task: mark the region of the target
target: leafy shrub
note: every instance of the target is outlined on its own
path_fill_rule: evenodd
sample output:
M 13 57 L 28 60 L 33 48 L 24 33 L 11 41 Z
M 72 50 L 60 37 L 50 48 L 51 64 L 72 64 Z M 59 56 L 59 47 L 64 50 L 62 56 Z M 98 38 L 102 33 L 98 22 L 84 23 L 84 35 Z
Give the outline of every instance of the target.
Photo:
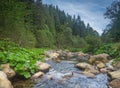
M 106 53 L 110 55 L 114 60 L 116 63 L 116 61 L 120 61 L 120 43 L 116 43 L 112 44 L 107 44 L 100 47 L 95 53 L 95 54 Z
M 88 47 L 88 45 L 86 41 L 82 38 L 81 38 L 78 36 L 73 36 L 72 40 L 73 44 L 72 43 L 73 46 L 71 47 L 83 49 L 87 47 Z
M 99 36 L 88 35 L 85 37 L 85 41 L 86 41 L 88 45 L 85 49 L 84 52 L 91 53 L 95 53 L 96 49 L 98 49 L 101 45 L 102 44 L 101 40 Z
M 115 54 L 116 56 L 114 61 L 116 62 L 120 61 L 120 43 L 115 43 L 113 46 L 115 51 L 117 52 Z
M 42 60 L 41 58 L 43 57 L 42 53 L 44 52 L 44 49 L 27 49 L 20 47 L 14 43 L 9 41 L 0 41 L 0 64 L 9 63 L 11 67 L 13 67 L 15 71 L 19 74 L 24 76 L 25 78 L 29 78 L 31 75 L 32 74 L 37 70 L 37 66 L 36 68 L 35 64 L 37 60 Z
M 110 55 L 114 54 L 113 53 L 112 49 L 113 50 L 112 44 L 108 44 L 101 46 L 95 53 L 95 54 L 106 53 Z

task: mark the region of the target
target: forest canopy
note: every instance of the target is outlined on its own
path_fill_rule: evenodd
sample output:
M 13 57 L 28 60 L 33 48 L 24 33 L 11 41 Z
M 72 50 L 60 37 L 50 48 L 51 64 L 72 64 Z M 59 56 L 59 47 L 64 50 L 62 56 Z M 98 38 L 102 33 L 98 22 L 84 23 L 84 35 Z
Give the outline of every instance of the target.
M 58 6 L 46 5 L 44 3 L 43 5 L 41 0 L 35 0 L 37 1 L 31 0 L 1 0 L 0 3 L 0 38 L 3 39 L 8 39 L 18 44 L 23 47 L 37 47 L 42 48 L 40 47 L 59 48 L 71 48 L 69 47 L 76 48 L 84 48 L 86 47 L 90 49 L 98 46 L 101 44 L 100 37 L 97 31 L 94 30 L 89 24 L 88 22 L 87 26 L 78 14 L 78 16 L 72 16 L 60 10 Z

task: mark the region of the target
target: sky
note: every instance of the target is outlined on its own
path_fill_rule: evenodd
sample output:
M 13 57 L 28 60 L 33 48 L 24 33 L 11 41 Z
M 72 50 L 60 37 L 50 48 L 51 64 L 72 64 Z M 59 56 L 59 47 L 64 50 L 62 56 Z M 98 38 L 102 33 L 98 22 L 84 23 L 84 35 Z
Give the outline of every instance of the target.
M 81 16 L 81 21 L 82 19 L 85 23 L 85 24 L 89 23 L 93 29 L 95 29 L 100 35 L 102 32 L 106 27 L 106 25 L 108 25 L 110 21 L 109 19 L 104 19 L 104 13 L 106 12 L 106 8 L 111 5 L 111 3 L 115 0 L 42 0 L 43 4 L 51 4 L 55 6 L 57 5 L 61 10 L 63 10 L 67 13 L 71 15 L 71 16 L 76 15 L 76 16 L 79 15 Z

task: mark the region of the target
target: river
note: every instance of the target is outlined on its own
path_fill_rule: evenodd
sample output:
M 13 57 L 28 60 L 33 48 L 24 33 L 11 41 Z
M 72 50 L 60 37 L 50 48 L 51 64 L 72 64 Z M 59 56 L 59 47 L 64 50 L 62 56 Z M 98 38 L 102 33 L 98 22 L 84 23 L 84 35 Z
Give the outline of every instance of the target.
M 94 77 L 89 77 L 80 73 L 83 71 L 75 67 L 75 62 L 73 61 L 63 61 L 59 63 L 57 63 L 53 61 L 48 61 L 47 63 L 51 65 L 51 69 L 41 78 L 37 80 L 35 85 L 34 88 L 111 88 L 107 85 L 109 78 L 107 75 L 108 74 L 105 74 L 101 73 L 97 75 Z

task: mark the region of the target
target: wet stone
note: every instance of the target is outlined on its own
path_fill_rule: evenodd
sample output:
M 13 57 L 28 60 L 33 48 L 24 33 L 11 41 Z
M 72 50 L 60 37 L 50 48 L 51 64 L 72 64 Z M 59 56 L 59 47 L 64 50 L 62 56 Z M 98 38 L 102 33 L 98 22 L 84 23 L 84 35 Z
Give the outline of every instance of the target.
M 108 88 L 107 84 L 108 82 L 108 78 L 106 74 L 102 74 L 102 73 L 97 75 L 94 78 L 88 77 L 82 74 L 80 74 L 81 71 L 75 67 L 73 63 L 70 63 L 66 61 L 62 61 L 61 63 L 49 62 L 48 62 L 51 66 L 51 68 L 49 72 L 42 77 L 43 78 L 39 80 L 34 87 L 35 88 Z M 47 78 L 49 75 L 52 76 L 52 79 Z

